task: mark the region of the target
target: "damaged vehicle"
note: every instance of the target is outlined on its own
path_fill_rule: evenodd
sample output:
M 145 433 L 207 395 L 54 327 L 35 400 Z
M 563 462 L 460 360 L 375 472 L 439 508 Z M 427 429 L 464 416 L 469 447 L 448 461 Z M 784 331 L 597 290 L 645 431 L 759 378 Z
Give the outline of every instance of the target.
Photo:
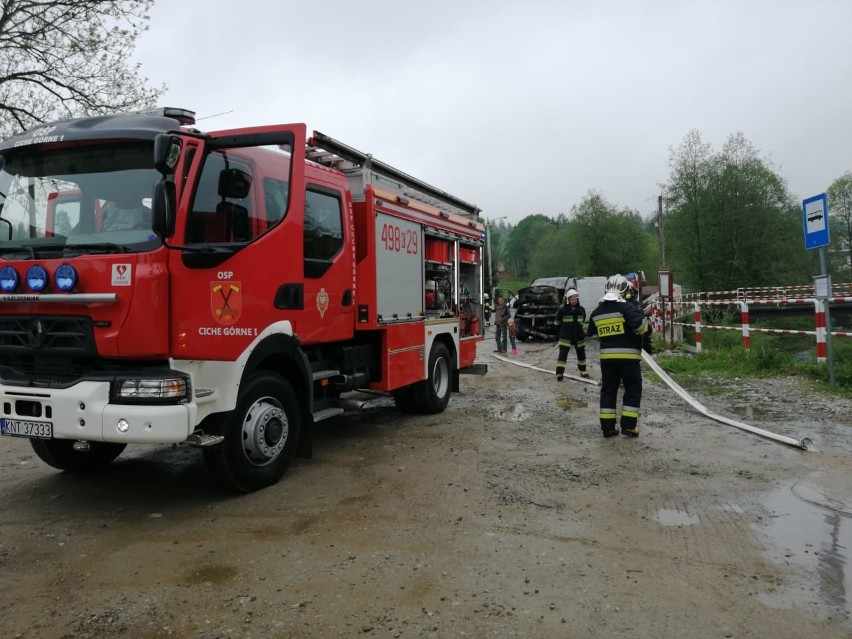
M 529 286 L 519 290 L 517 296 L 516 309 L 514 316 L 517 340 L 524 341 L 534 338 L 550 341 L 554 341 L 558 338 L 559 327 L 556 321 L 556 314 L 562 302 L 567 289 L 577 287 L 577 281 L 575 277 L 548 277 L 535 279 Z

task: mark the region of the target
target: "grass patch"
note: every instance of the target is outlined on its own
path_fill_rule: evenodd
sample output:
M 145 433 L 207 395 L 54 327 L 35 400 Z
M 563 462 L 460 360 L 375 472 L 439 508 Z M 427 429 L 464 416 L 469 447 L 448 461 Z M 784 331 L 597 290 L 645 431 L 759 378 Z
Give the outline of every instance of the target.
M 700 387 L 707 392 L 722 391 L 718 383 L 714 385 L 713 378 L 720 380 L 738 378 L 766 378 L 795 375 L 811 380 L 817 389 L 847 397 L 852 397 L 852 338 L 833 337 L 834 388 L 829 387 L 828 365 L 817 361 L 815 338 L 809 335 L 800 336 L 751 333 L 749 351 L 743 347 L 741 332 L 733 330 L 702 331 L 702 352 L 672 356 L 659 355 L 656 360 L 663 370 L 673 375 L 682 386 L 693 388 Z M 784 318 L 785 330 L 813 330 L 803 320 L 800 327 L 791 325 L 791 318 Z M 659 336 L 655 336 L 657 353 L 668 347 L 668 343 Z M 761 322 L 761 327 L 769 328 L 773 322 Z M 684 337 L 688 340 L 692 337 L 684 332 Z

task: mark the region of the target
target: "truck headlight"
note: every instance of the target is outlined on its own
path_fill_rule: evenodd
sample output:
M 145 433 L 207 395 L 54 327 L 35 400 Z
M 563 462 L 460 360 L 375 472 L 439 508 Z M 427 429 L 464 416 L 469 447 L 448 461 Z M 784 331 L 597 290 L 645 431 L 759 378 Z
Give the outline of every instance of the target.
M 137 404 L 153 403 L 164 404 L 183 403 L 189 401 L 191 393 L 191 385 L 189 379 L 183 376 L 172 376 L 174 377 L 151 378 L 118 378 L 114 380 L 112 386 L 111 399 L 112 403 Z

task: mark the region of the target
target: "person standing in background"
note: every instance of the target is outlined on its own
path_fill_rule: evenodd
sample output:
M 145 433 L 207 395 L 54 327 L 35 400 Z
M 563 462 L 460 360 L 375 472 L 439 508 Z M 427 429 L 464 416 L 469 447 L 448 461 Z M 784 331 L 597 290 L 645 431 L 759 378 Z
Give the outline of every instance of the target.
M 497 297 L 497 304 L 494 313 L 495 335 L 497 349 L 493 352 L 502 353 L 507 353 L 507 338 L 508 322 L 510 318 L 510 311 L 506 303 L 505 299 L 502 295 Z
M 568 354 L 573 345 L 576 351 L 578 371 L 581 377 L 588 377 L 586 361 L 584 323 L 585 325 L 586 313 L 584 307 L 579 304 L 579 294 L 574 288 L 566 290 L 565 303 L 557 310 L 556 321 L 559 326 L 559 335 L 558 342 L 559 350 L 556 367 L 556 380 L 560 382 L 563 378 Z
M 511 355 L 517 355 L 516 329 L 514 320 L 509 318 L 508 323 L 508 337 L 511 347 Z

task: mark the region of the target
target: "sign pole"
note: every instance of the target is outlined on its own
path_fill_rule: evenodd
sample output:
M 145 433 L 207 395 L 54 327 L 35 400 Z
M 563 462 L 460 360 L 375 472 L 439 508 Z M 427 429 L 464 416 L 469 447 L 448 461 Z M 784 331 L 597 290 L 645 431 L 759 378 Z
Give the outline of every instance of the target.
M 821 297 L 820 293 L 824 294 L 826 343 L 826 350 L 829 379 L 829 387 L 834 389 L 835 383 L 832 336 L 831 332 L 830 309 L 830 299 L 832 296 L 832 290 L 831 279 L 827 272 L 827 262 L 825 248 L 820 246 L 819 253 L 820 266 L 822 275 L 815 279 L 817 297 Z M 825 280 L 822 292 L 818 280 Z
M 815 297 L 823 300 L 825 307 L 825 320 L 827 359 L 829 378 L 829 387 L 834 388 L 834 376 L 833 353 L 829 309 L 832 293 L 830 277 L 828 274 L 825 248 L 830 242 L 827 199 L 826 194 L 823 193 L 803 200 L 802 204 L 805 245 L 805 249 L 819 248 L 819 258 L 821 275 L 814 278 L 815 284 Z

